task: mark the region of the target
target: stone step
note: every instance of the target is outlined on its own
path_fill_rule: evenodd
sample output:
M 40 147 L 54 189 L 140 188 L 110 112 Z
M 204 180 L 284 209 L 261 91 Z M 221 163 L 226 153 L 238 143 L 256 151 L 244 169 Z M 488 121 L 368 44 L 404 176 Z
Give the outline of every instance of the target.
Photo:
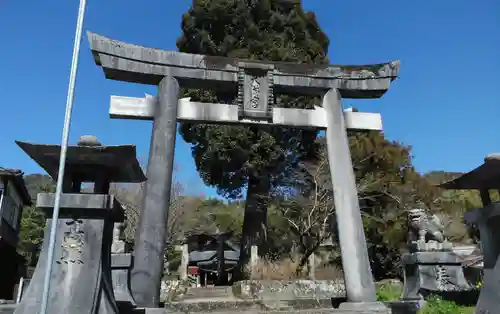
M 293 300 L 244 300 L 236 298 L 214 298 L 212 299 L 187 299 L 177 302 L 171 302 L 164 305 L 168 310 L 168 312 L 193 313 L 201 313 L 247 311 L 258 311 L 255 313 L 268 313 L 265 311 L 275 311 L 292 312 L 296 310 L 332 310 L 332 300 L 315 300 L 311 299 Z
M 377 311 L 371 310 L 350 310 L 342 309 L 324 308 L 320 309 L 286 310 L 274 310 L 252 309 L 246 309 L 242 310 L 232 308 L 234 309 L 230 309 L 222 311 L 208 311 L 202 313 L 223 314 L 281 314 L 286 313 L 309 314 L 325 314 L 329 313 L 336 314 L 391 314 L 390 310 Z M 136 309 L 133 314 L 182 314 L 196 313 L 197 312 L 175 311 L 169 311 L 162 309 L 154 308 L 156 309 Z
M 318 309 L 296 310 L 241 310 L 235 309 L 224 311 L 208 312 L 214 314 L 281 314 L 286 313 L 309 314 L 325 314 L 329 313 L 336 314 L 391 314 L 387 311 L 359 310 L 329 309 Z M 188 314 L 194 312 L 168 312 L 171 314 Z
M 183 295 L 182 300 L 199 299 L 216 299 L 233 298 L 232 287 L 204 287 L 202 288 L 188 288 L 187 292 Z

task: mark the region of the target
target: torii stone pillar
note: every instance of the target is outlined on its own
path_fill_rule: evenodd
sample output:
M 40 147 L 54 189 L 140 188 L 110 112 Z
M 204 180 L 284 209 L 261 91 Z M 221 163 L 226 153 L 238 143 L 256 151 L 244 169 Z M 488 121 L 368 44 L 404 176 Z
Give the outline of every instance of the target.
M 179 90 L 179 85 L 176 79 L 170 76 L 165 76 L 160 82 L 158 88 L 158 104 L 153 125 L 147 173 L 148 179 L 145 186 L 144 195 L 139 218 L 139 223 L 137 227 L 134 246 L 134 265 L 131 276 L 131 287 L 133 295 L 139 305 L 152 307 L 158 305 L 160 300 L 161 279 L 164 268 L 164 255 L 166 232 L 165 224 L 168 219 L 175 147 L 176 129 L 177 106 Z
M 337 219 L 337 224 L 346 291 L 348 299 L 353 302 L 360 302 L 375 301 L 375 287 L 371 271 L 366 242 L 357 193 L 356 184 L 350 152 L 348 138 L 342 114 L 341 99 L 340 92 L 336 89 L 330 89 L 324 97 L 323 104 L 327 114 L 327 123 L 326 134 L 328 158 L 332 183 L 334 191 L 334 197 Z
M 175 142 L 175 121 L 188 121 L 192 123 L 267 124 L 304 128 L 326 129 L 328 150 L 339 228 L 339 234 L 348 300 L 355 306 L 366 306 L 376 300 L 374 283 L 368 258 L 346 130 L 382 130 L 380 114 L 342 111 L 341 98 L 379 98 L 386 92 L 399 71 L 399 62 L 362 66 L 341 66 L 262 62 L 182 53 L 138 46 L 117 41 L 92 33 L 88 33 L 91 49 L 96 63 L 102 67 L 107 78 L 117 80 L 146 84 L 159 85 L 158 97 L 132 98 L 115 96 L 111 97 L 110 116 L 116 118 L 154 120 L 153 132 L 148 170 L 148 181 L 136 239 L 134 270 L 132 274 L 132 290 L 138 305 L 148 307 L 158 306 L 159 290 L 162 269 L 158 265 L 163 262 L 164 240 L 170 193 L 171 167 Z M 179 86 L 189 88 L 207 88 L 234 92 L 239 105 L 196 103 L 187 99 L 177 100 Z M 323 95 L 323 107 L 312 110 L 278 108 L 274 106 L 275 94 Z

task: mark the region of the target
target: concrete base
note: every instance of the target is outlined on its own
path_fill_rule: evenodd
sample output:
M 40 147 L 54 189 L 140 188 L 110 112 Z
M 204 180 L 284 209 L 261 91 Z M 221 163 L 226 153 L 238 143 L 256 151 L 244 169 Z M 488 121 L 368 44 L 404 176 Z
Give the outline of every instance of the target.
M 168 312 L 163 308 L 137 308 L 131 313 L 134 314 L 165 314 Z
M 355 313 L 365 313 L 363 312 L 370 313 L 391 313 L 390 309 L 383 303 L 381 302 L 344 302 L 346 303 L 341 303 L 338 309 L 341 310 L 351 311 Z
M 387 304 L 391 309 L 392 314 L 417 314 L 419 310 L 419 309 L 423 307 L 421 303 L 420 302 L 408 301 L 392 301 L 387 303 Z
M 376 311 L 369 309 L 350 310 L 334 309 L 318 309 L 296 310 L 268 310 L 256 309 L 240 310 L 236 309 L 233 311 L 223 311 L 219 312 L 215 311 L 209 313 L 216 314 L 282 314 L 286 313 L 309 314 L 326 314 L 330 313 L 335 314 L 362 314 L 385 313 L 391 313 L 389 309 L 386 308 L 386 311 Z M 165 309 L 157 308 L 144 308 L 142 309 L 137 309 L 138 312 L 134 312 L 134 314 L 166 314 L 167 312 Z M 191 312 L 168 312 L 170 314 L 187 314 Z

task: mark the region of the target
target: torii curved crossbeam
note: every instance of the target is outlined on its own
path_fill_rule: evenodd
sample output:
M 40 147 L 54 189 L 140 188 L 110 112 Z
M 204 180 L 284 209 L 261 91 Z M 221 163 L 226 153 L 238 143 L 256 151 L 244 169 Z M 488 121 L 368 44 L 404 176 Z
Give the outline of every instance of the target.
M 88 32 L 90 45 L 96 64 L 102 67 L 107 78 L 115 80 L 154 85 L 158 85 L 165 75 L 175 76 L 183 87 L 198 88 L 222 88 L 227 90 L 228 84 L 236 86 L 238 82 L 238 75 L 243 63 L 262 68 L 273 69 L 273 82 L 275 91 L 287 93 L 314 94 L 323 95 L 328 89 L 335 88 L 339 90 L 343 98 L 379 98 L 387 91 L 391 82 L 399 75 L 400 61 L 394 61 L 380 64 L 362 65 L 319 65 L 273 62 L 252 61 L 225 57 L 216 57 L 170 51 L 136 45 L 117 41 L 92 32 Z

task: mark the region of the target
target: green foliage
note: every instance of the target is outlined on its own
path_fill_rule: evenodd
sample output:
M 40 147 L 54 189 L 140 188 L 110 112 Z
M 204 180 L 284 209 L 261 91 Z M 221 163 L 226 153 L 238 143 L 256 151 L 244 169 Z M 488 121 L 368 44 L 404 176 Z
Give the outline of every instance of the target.
M 300 5 L 292 5 L 274 0 L 259 1 L 251 0 L 196 0 L 182 19 L 182 27 L 183 35 L 177 41 L 178 51 L 216 56 L 224 56 L 258 60 L 286 61 L 302 63 L 327 63 L 328 38 L 321 30 L 313 13 L 304 12 Z M 268 128 L 240 126 L 207 125 L 185 123 L 181 125 L 180 132 L 185 140 L 193 145 L 192 149 L 198 171 L 206 184 L 216 186 L 219 193 L 228 197 L 238 197 L 241 193 L 241 189 L 247 185 L 250 178 L 261 178 L 278 183 L 288 168 L 286 161 L 292 162 L 314 152 L 314 148 L 310 144 L 314 142 L 317 132 L 305 131 L 287 128 Z M 227 93 L 215 93 L 208 91 L 187 91 L 186 95 L 190 96 L 194 100 L 213 102 L 233 102 L 237 91 L 231 91 L 231 96 Z M 279 96 L 276 102 L 287 107 L 312 107 L 312 99 L 304 97 L 294 98 Z
M 298 239 L 297 235 L 291 231 L 290 225 L 283 215 L 281 210 L 277 207 L 275 203 L 271 203 L 268 209 L 267 243 L 266 252 L 262 252 L 266 255 L 266 258 L 272 260 L 281 259 L 285 257 L 290 257 L 290 254 L 294 245 Z
M 373 274 L 377 280 L 401 277 L 401 271 L 399 261 L 401 250 L 406 247 L 407 227 L 407 209 L 422 208 L 434 209 L 442 205 L 439 201 L 439 190 L 433 186 L 415 170 L 412 164 L 411 147 L 386 139 L 382 133 L 374 132 L 354 133 L 349 136 L 351 152 L 358 190 L 366 236 Z
M 401 251 L 407 248 L 407 210 L 414 208 L 425 208 L 434 213 L 455 215 L 448 231 L 452 239 L 467 239 L 467 229 L 462 221 L 463 207 L 465 202 L 474 202 L 474 195 L 463 194 L 463 200 L 443 197 L 443 194 L 448 192 L 435 187 L 436 181 L 418 173 L 412 164 L 411 147 L 386 139 L 382 133 L 371 132 L 367 133 L 354 133 L 349 136 L 352 157 L 368 247 L 373 274 L 377 280 L 402 277 L 400 261 Z M 313 207 L 316 215 L 320 208 L 333 208 L 332 187 L 328 166 L 315 176 L 296 175 L 302 170 L 296 167 L 293 174 L 288 179 L 295 184 L 295 194 L 286 189 L 278 196 L 286 198 L 286 202 L 274 202 L 279 210 L 269 209 L 268 237 L 273 240 L 274 234 L 285 239 L 282 245 L 274 247 L 283 250 L 277 252 L 290 251 L 290 246 L 294 243 L 301 243 L 301 235 L 315 238 L 318 232 L 306 227 Z M 308 162 L 317 168 L 326 159 L 326 155 L 320 153 L 317 160 Z M 304 202 L 304 198 L 311 200 L 323 200 L 315 206 L 311 206 L 311 201 Z M 318 138 L 317 146 L 324 149 L 324 138 Z M 304 232 L 298 233 L 294 232 L 296 224 L 300 226 Z M 334 261 L 340 267 L 340 253 Z M 303 244 L 309 247 L 316 245 L 314 241 Z M 336 226 L 335 215 L 332 215 L 332 226 Z M 338 240 L 334 231 L 334 245 Z M 278 212 L 277 216 L 272 216 L 272 212 Z M 319 188 L 314 186 L 315 182 L 319 183 Z
M 243 221 L 243 214 L 244 202 L 241 201 L 227 202 L 215 199 L 208 199 L 203 202 L 199 210 L 201 215 L 203 215 L 206 219 L 210 219 L 210 223 L 212 226 L 212 232 L 216 229 L 225 232 L 232 232 L 232 240 L 239 240 L 241 236 Z
M 454 302 L 444 300 L 436 296 L 432 296 L 434 297 L 430 297 L 423 309 L 421 310 L 420 314 L 472 314 L 474 309 L 469 307 L 463 307 L 458 305 Z
M 378 285 L 376 293 L 377 297 L 377 301 L 383 302 L 392 301 L 398 300 L 400 298 L 402 291 L 401 287 L 393 284 L 383 284 L 379 286 Z
M 476 226 L 468 226 L 464 224 L 463 219 L 464 213 L 472 209 L 482 207 L 482 203 L 479 191 L 475 190 L 441 190 L 441 198 L 443 203 L 448 204 L 442 209 L 441 214 L 447 214 L 452 222 L 447 225 L 445 232 L 450 241 L 457 243 L 461 243 L 470 244 L 470 242 L 477 243 L 479 239 L 479 231 Z M 462 173 L 449 173 L 441 171 L 432 171 L 425 174 L 425 178 L 431 183 L 436 185 L 456 178 L 464 174 Z M 490 191 L 490 194 L 492 201 L 498 201 L 500 198 L 498 191 Z
M 21 221 L 18 249 L 20 253 L 28 259 L 28 263 L 32 265 L 37 259 L 39 250 L 40 250 L 44 234 L 45 220 L 44 214 L 40 211 L 36 209 L 34 205 L 23 208 L 23 215 Z
M 171 272 L 176 272 L 179 267 L 181 263 L 181 258 L 182 252 L 179 251 L 175 249 L 175 245 L 171 244 L 168 244 L 165 250 L 165 255 L 166 259 L 168 262 L 168 270 Z
M 231 232 L 232 236 L 231 240 L 235 241 L 239 241 L 241 235 L 243 220 L 243 212 L 244 202 L 238 201 L 228 202 L 217 199 L 200 199 L 196 202 L 190 204 L 191 208 L 185 207 L 185 213 L 180 219 L 176 227 L 180 239 L 189 234 L 204 232 L 204 233 Z
M 240 258 L 234 280 L 242 279 L 243 270 L 249 259 L 250 248 L 252 244 L 263 244 L 267 239 L 267 206 L 270 190 L 280 185 L 297 163 L 315 154 L 316 150 L 314 143 L 318 131 L 305 130 L 290 128 L 234 125 L 200 124 L 183 123 L 180 127 L 180 132 L 186 142 L 192 144 L 192 153 L 198 171 L 205 184 L 216 187 L 219 194 L 231 199 L 240 198 L 243 190 L 247 187 L 247 199 L 242 230 Z M 182 16 L 182 35 L 176 43 L 180 52 L 254 60 L 271 61 L 282 61 L 312 64 L 329 64 L 327 57 L 329 41 L 317 23 L 315 15 L 304 11 L 300 3 L 295 4 L 277 0 L 193 0 L 191 8 Z M 195 101 L 223 103 L 236 103 L 237 90 L 218 90 L 184 90 L 183 94 Z M 277 106 L 292 108 L 312 108 L 319 100 L 312 97 L 281 95 L 275 93 L 275 102 Z
M 456 303 L 452 301 L 447 301 L 437 296 L 430 296 L 425 305 L 418 313 L 421 314 L 474 314 L 474 307 L 469 307 L 461 306 Z M 401 295 L 402 291 L 401 287 L 389 284 L 382 284 L 377 287 L 377 301 L 384 302 L 395 301 L 399 300 Z
M 32 206 L 25 206 L 22 213 L 18 249 L 20 253 L 27 258 L 29 266 L 35 266 L 43 239 L 46 219 L 44 213 L 35 208 L 36 198 L 38 193 L 50 193 L 55 191 L 55 184 L 49 176 L 35 174 L 33 175 L 29 175 L 24 178 L 29 193 L 34 203 Z
M 401 250 L 406 248 L 407 234 L 408 230 L 406 218 L 408 209 L 417 208 L 424 208 L 433 211 L 441 212 L 446 210 L 448 204 L 441 199 L 441 191 L 430 183 L 427 179 L 418 173 L 412 164 L 411 147 L 392 141 L 387 140 L 382 133 L 371 132 L 366 134 L 355 134 L 350 136 L 351 149 L 358 187 L 369 253 L 375 278 L 379 280 L 386 278 L 402 277 L 399 261 Z

